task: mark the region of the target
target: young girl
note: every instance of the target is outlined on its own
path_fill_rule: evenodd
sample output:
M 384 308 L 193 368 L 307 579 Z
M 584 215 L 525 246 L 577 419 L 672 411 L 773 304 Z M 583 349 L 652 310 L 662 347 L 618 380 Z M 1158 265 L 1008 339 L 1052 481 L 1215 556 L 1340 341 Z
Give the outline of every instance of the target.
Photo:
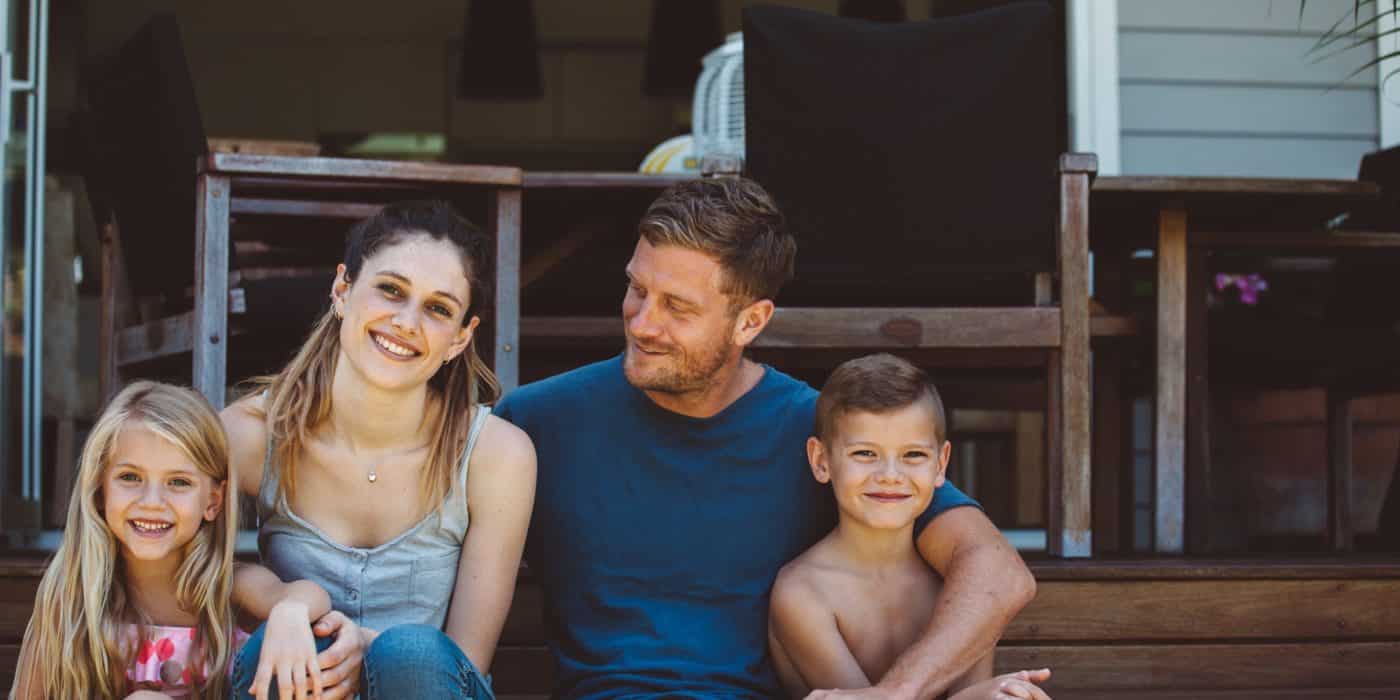
M 204 399 L 191 390 L 150 382 L 136 382 L 115 396 L 95 425 L 83 449 L 63 539 L 40 584 L 33 614 L 26 630 L 12 699 L 220 697 L 227 694 L 229 665 L 238 644 L 230 608 L 231 569 L 237 526 L 236 499 L 227 498 L 230 477 L 227 439 L 219 419 Z

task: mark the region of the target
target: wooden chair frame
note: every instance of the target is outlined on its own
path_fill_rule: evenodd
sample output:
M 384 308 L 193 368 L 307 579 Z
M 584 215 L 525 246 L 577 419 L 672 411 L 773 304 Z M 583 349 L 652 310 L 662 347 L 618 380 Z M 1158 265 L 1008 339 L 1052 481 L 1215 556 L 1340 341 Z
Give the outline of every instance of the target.
M 231 248 L 229 229 L 233 216 L 269 216 L 356 220 L 376 213 L 386 201 L 426 193 L 448 195 L 468 189 L 486 189 L 490 211 L 485 225 L 494 250 L 492 266 L 496 288 L 489 336 L 494 346 L 487 359 L 507 390 L 517 383 L 520 218 L 522 171 L 514 167 L 214 153 L 199 162 L 196 221 L 194 309 L 190 312 L 129 326 L 119 322 L 117 301 L 122 291 L 122 252 L 117 222 L 105 223 L 102 232 L 103 266 L 100 348 L 101 357 L 100 384 L 104 398 L 114 394 L 121 381 L 122 369 L 140 361 L 192 351 L 193 385 L 217 408 L 225 403 L 229 314 L 238 312 L 236 293 L 231 296 L 229 267 Z M 337 193 L 336 199 L 326 199 L 327 191 Z
M 945 349 L 1041 350 L 1046 352 L 1048 472 L 1049 476 L 1048 549 L 1054 556 L 1087 557 L 1092 554 L 1090 432 L 1091 397 L 1090 338 L 1095 331 L 1090 319 L 1088 261 L 1090 184 L 1097 171 L 1097 157 L 1091 154 L 1064 154 L 1058 163 L 1059 207 L 1057 222 L 1058 304 L 1050 303 L 1048 279 L 1040 284 L 1039 306 L 982 308 L 807 308 L 779 307 L 766 330 L 754 343 L 755 348 L 896 350 Z M 528 317 L 522 320 L 521 334 L 531 341 L 550 345 L 575 339 L 613 337 L 621 333 L 616 318 Z M 527 174 L 525 188 L 645 186 L 636 179 L 602 176 Z M 1097 324 L 1100 335 L 1132 332 L 1120 319 L 1105 318 Z

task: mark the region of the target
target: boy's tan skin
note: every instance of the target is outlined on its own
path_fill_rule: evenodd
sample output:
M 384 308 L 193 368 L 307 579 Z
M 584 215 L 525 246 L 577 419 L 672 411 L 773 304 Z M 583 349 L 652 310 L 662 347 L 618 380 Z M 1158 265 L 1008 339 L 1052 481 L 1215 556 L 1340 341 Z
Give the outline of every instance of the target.
M 776 670 L 791 695 L 800 698 L 816 688 L 865 689 L 886 675 L 900 656 L 931 628 L 942 581 L 919 554 L 913 535 L 915 519 L 930 503 L 935 489 L 943 483 L 952 446 L 938 434 L 932 401 L 921 399 L 910 405 L 879 414 L 853 410 L 839 415 L 833 435 L 809 440 L 807 448 L 813 474 L 818 481 L 832 484 L 840 514 L 837 529 L 782 569 L 773 588 L 768 639 Z M 1049 700 L 1034 684 L 1049 678 L 1048 670 L 992 677 L 992 654 L 988 653 L 949 686 L 949 695 L 959 700 L 1010 698 Z

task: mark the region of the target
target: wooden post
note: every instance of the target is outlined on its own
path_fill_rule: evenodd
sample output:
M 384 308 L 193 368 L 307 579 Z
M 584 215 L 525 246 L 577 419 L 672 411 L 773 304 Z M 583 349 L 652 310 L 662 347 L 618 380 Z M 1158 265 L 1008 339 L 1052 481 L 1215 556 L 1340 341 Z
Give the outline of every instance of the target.
M 1119 348 L 1095 349 L 1093 359 L 1093 509 L 1094 549 L 1096 553 L 1115 553 L 1127 548 L 1123 535 L 1125 529 L 1120 520 L 1123 510 L 1120 500 L 1124 475 L 1130 473 L 1122 458 L 1128 452 L 1124 448 L 1125 437 L 1129 428 L 1129 417 L 1122 394 L 1123 358 Z
M 1210 400 L 1208 358 L 1208 310 L 1207 306 L 1210 278 L 1207 250 L 1191 248 L 1188 252 L 1186 324 L 1186 367 L 1187 371 L 1185 432 L 1186 464 L 1185 534 L 1189 542 L 1188 550 L 1193 554 L 1205 554 L 1216 549 L 1216 535 L 1213 531 L 1215 492 L 1210 440 Z
M 230 184 L 227 176 L 202 172 L 198 176 L 195 260 L 195 307 L 193 317 L 193 387 L 202 393 L 216 410 L 224 407 L 226 390 L 228 303 Z
M 1334 551 L 1351 551 L 1354 546 L 1354 536 L 1351 517 L 1351 496 L 1353 453 L 1353 424 L 1350 397 L 1337 390 L 1329 388 L 1326 395 L 1327 414 L 1328 480 L 1329 544 Z
M 1091 490 L 1091 400 L 1088 256 L 1090 179 L 1098 168 L 1094 156 L 1067 154 L 1060 159 L 1059 190 L 1060 203 L 1058 221 L 1061 329 L 1061 344 L 1058 353 L 1058 363 L 1060 462 L 1050 473 L 1051 491 L 1057 497 L 1049 504 L 1051 516 L 1048 543 L 1051 555 L 1066 557 L 1089 557 L 1092 553 Z
M 117 353 L 117 335 L 122 327 L 119 316 L 119 298 L 121 291 L 122 262 L 117 224 L 111 220 L 100 225 L 99 232 L 101 248 L 101 283 L 99 319 L 99 405 L 104 406 L 116 392 L 121 383 Z
M 1159 211 L 1157 261 L 1157 389 L 1155 419 L 1155 548 L 1158 553 L 1179 554 L 1184 551 L 1184 486 L 1186 363 L 1185 343 L 1186 329 L 1187 215 L 1183 205 L 1167 205 Z
M 516 387 L 519 381 L 519 346 L 521 237 L 522 221 L 522 189 L 501 187 L 491 193 L 491 223 L 495 254 L 494 330 L 493 337 L 492 366 L 504 393 Z

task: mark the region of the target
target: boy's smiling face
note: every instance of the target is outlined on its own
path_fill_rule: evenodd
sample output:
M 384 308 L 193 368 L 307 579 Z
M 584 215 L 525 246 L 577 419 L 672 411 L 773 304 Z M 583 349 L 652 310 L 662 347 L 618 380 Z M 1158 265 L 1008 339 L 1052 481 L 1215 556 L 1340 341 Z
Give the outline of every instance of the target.
M 808 444 L 809 461 L 817 481 L 832 484 L 841 517 L 875 529 L 899 529 L 911 525 L 930 503 L 935 489 L 943 484 L 951 446 L 936 435 L 934 410 L 930 400 L 919 400 L 907 406 L 880 413 L 851 410 L 840 415 L 835 422 L 836 431 L 825 441 L 810 437 Z

